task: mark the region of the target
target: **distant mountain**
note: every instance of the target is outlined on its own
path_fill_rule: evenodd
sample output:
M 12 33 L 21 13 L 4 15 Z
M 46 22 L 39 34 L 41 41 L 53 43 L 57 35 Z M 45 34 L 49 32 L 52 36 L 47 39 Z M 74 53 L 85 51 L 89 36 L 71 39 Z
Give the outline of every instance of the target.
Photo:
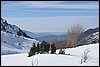
M 38 33 L 33 33 L 29 31 L 24 30 L 22 30 L 30 36 L 40 41 L 46 40 L 45 41 L 58 40 L 64 40 L 66 36 L 66 32 L 50 32 Z
M 93 29 L 89 29 L 84 32 L 86 37 L 87 36 L 88 36 L 96 32 L 99 32 L 99 27 L 97 27 Z
M 32 37 L 33 37 L 38 40 L 41 41 L 45 40 L 46 41 L 59 40 L 64 40 L 65 38 L 66 36 L 67 38 L 66 33 L 67 32 L 53 32 L 39 33 L 33 33 L 29 31 L 25 31 L 24 29 L 25 34 L 26 33 Z M 93 34 L 95 38 L 95 35 L 94 34 L 98 32 L 99 32 L 99 27 L 97 27 L 93 29 L 89 29 L 84 32 L 85 36 L 85 38 L 91 39 L 91 37 Z M 98 37 L 96 40 L 98 39 L 99 41 Z M 99 35 L 98 34 L 98 36 L 99 36 Z M 93 40 L 92 39 L 92 41 L 93 41 Z M 98 41 L 96 41 L 96 42 L 97 42 Z M 92 43 L 92 42 L 91 41 L 91 43 Z
M 39 41 L 36 40 L 31 37 L 21 30 L 18 26 L 14 25 L 8 24 L 6 20 L 1 18 L 1 54 L 7 54 L 18 53 L 25 52 L 29 51 L 29 50 L 33 44 L 34 43 L 36 43 L 36 45 Z
M 89 29 L 84 32 L 85 33 L 85 37 L 88 41 L 89 44 L 94 43 L 99 43 L 99 27 L 97 27 L 93 29 Z
M 49 33 L 37 33 L 33 32 L 35 33 L 28 31 L 24 30 L 22 30 L 30 36 L 34 38 L 47 36 L 52 35 Z
M 95 32 L 95 33 L 90 34 L 92 35 L 87 36 L 87 39 L 89 44 L 94 43 L 99 43 L 99 32 Z
M 66 36 L 67 35 L 62 34 L 64 35 L 52 35 L 41 37 L 37 37 L 36 39 L 40 41 L 46 40 L 44 41 L 46 41 L 59 40 L 64 40 Z

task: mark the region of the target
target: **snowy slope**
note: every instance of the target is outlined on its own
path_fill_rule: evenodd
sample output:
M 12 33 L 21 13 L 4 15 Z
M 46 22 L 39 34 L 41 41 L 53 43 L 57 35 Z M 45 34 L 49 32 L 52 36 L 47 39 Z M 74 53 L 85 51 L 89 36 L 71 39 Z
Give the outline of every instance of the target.
M 31 47 L 33 43 L 33 42 L 37 44 L 39 41 L 34 40 L 36 39 L 31 39 L 21 36 L 19 36 L 8 33 L 1 31 L 1 54 L 9 54 L 14 53 L 27 52 Z
M 25 36 L 23 37 L 31 38 L 31 39 L 33 38 L 29 36 L 18 27 L 19 26 L 9 24 L 6 20 L 1 18 L 1 31 L 12 34 L 20 36 Z
M 32 66 L 32 62 L 35 67 L 36 65 L 39 66 L 99 66 L 99 43 L 96 44 L 93 44 L 81 46 L 75 48 L 71 48 L 65 49 L 66 53 L 65 51 L 65 55 L 57 54 L 39 54 L 31 57 L 27 57 L 28 55 L 28 53 L 18 54 L 6 55 L 2 55 L 1 58 L 1 66 Z M 84 51 L 86 51 L 84 50 L 88 48 L 91 52 L 89 54 L 89 58 L 91 58 L 90 60 L 82 64 L 81 65 L 80 60 Z M 58 53 L 59 50 L 55 51 Z M 68 54 L 70 53 L 70 55 L 66 55 Z
M 22 52 L 27 52 L 30 48 L 32 46 L 33 42 L 35 43 L 39 42 L 34 39 L 31 39 L 31 40 L 20 37 L 18 37 L 18 38 L 6 33 L 5 33 L 0 37 L 2 37 L 1 46 L 1 54 L 8 54 Z
M 99 32 L 96 32 L 92 34 L 88 36 L 87 37 L 88 43 L 99 43 Z
M 34 39 L 29 36 L 18 27 L 19 26 L 8 24 L 6 20 L 1 18 L 1 54 L 6 54 L 19 53 L 25 52 L 29 51 L 29 50 L 33 44 L 33 43 L 37 43 L 40 42 Z

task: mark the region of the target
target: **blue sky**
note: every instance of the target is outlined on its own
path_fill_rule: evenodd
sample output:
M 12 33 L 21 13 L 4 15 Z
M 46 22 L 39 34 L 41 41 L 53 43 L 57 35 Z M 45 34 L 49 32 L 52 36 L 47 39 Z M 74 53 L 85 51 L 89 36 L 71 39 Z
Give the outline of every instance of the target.
M 86 29 L 89 28 L 95 27 L 99 26 L 99 1 L 1 1 L 1 17 L 2 17 L 8 20 L 9 23 L 17 25 L 23 29 L 28 30 L 34 32 L 66 32 L 66 31 L 71 25 L 79 23 L 83 25 Z

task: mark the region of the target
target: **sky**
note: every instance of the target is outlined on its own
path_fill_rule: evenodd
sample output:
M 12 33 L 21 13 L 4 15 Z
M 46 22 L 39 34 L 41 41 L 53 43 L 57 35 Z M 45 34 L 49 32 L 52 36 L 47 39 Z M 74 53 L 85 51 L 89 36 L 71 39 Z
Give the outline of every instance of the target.
M 26 30 L 33 32 L 66 32 L 68 28 L 69 28 L 74 24 L 79 24 L 84 25 L 82 26 L 86 29 L 92 28 L 99 27 L 99 1 L 1 1 L 1 17 L 7 20 L 8 22 L 9 23 L 19 26 L 21 29 Z

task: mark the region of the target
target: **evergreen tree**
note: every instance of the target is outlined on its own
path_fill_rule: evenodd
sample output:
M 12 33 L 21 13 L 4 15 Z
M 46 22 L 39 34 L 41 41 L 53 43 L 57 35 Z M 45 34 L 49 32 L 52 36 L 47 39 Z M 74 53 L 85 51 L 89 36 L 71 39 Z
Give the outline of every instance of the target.
M 54 54 L 56 52 L 56 48 L 54 43 L 52 43 L 51 46 L 51 54 Z
M 40 45 L 40 51 L 44 51 L 45 46 L 44 48 L 46 41 L 45 43 L 44 39 Z
M 50 45 L 46 42 L 44 48 L 44 52 L 45 50 L 48 54 L 49 52 Z
M 50 46 L 46 41 L 42 41 L 42 43 L 40 45 L 40 51 L 43 51 L 49 53 L 49 50 Z
M 30 50 L 28 58 L 29 57 L 33 55 L 35 55 L 36 49 L 35 43 L 34 42 Z
M 40 44 L 38 42 L 37 47 L 37 48 L 36 52 L 39 53 L 40 49 Z

